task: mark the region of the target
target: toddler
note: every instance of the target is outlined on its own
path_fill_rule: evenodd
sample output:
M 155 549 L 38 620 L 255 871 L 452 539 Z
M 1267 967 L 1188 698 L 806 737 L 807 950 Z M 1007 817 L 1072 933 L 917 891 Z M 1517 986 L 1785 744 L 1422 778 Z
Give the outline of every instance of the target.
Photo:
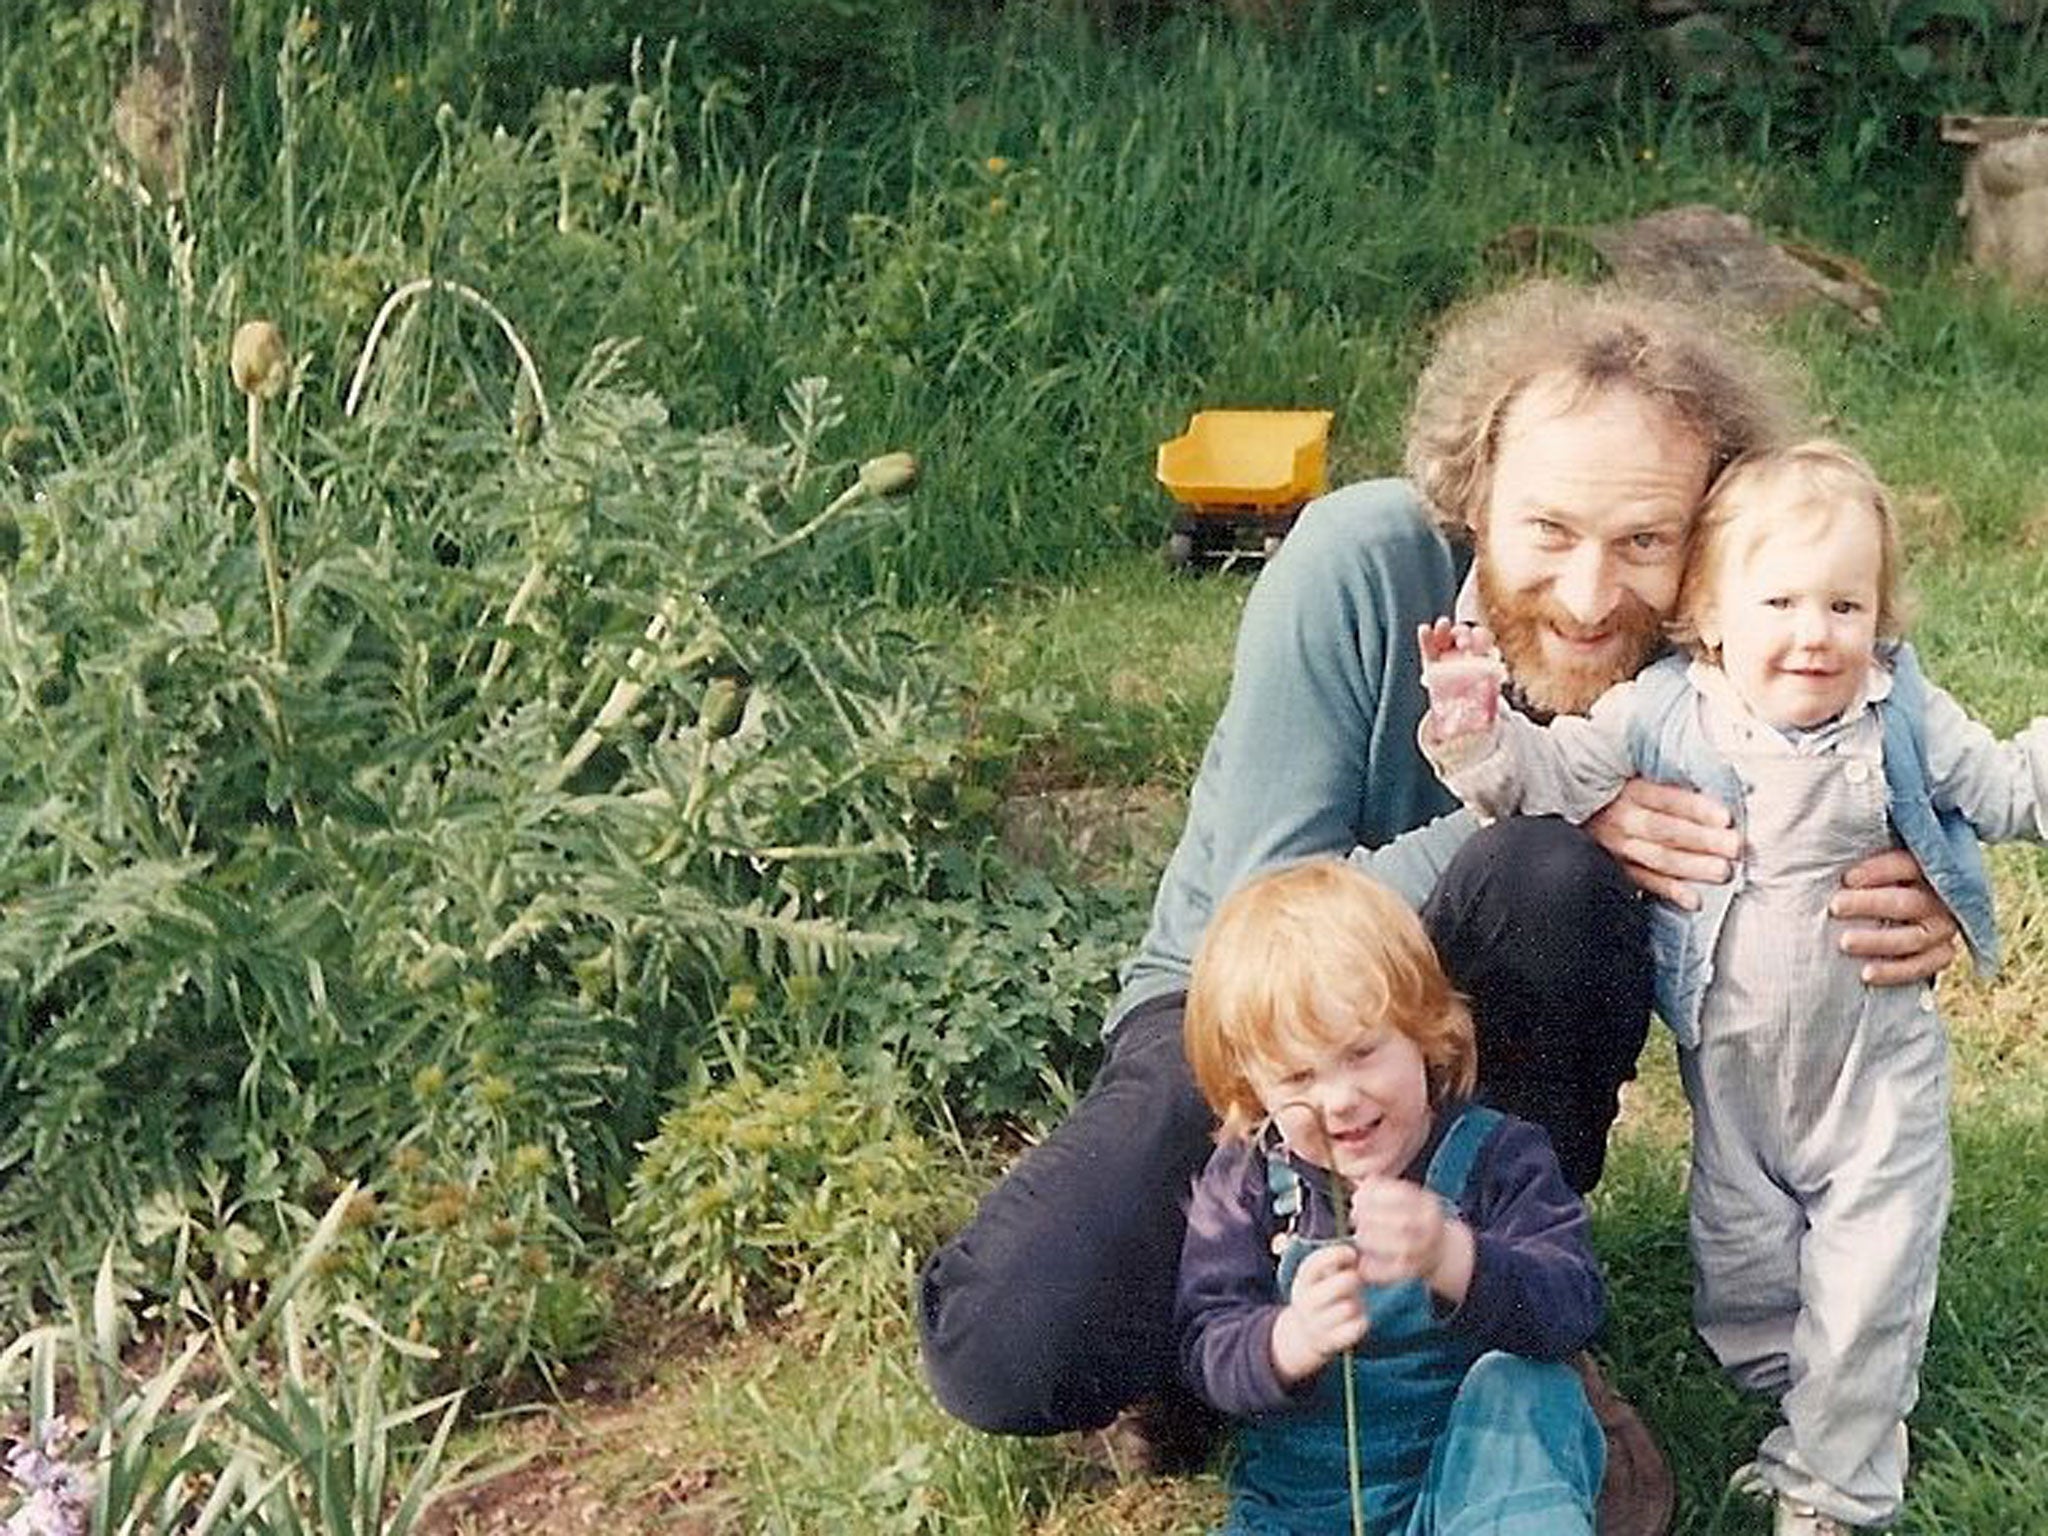
M 1829 905 L 1847 868 L 1875 852 L 1903 844 L 1951 909 L 1981 968 L 1996 965 L 1991 899 L 1978 840 L 2048 838 L 2048 721 L 2003 745 L 1925 677 L 1900 634 L 1897 537 L 1888 497 L 1867 464 L 1843 446 L 1820 440 L 1737 460 L 1714 485 L 1696 526 L 1671 630 L 1684 649 L 1607 692 L 1587 714 L 1540 725 L 1495 705 L 1489 634 L 1440 620 L 1422 632 L 1426 682 L 1444 696 L 1421 725 L 1421 740 L 1450 788 L 1481 814 L 1592 815 L 1634 774 L 1720 797 L 1743 833 L 1744 853 L 1730 882 L 1699 888 L 1695 909 L 1655 902 L 1651 920 L 1658 1011 L 1674 1033 L 1694 1124 L 1689 1198 L 1697 1328 L 1739 1384 L 1777 1397 L 1782 1417 L 1736 1482 L 1774 1501 L 1779 1536 L 1819 1536 L 1888 1523 L 1901 1511 L 1907 1447 L 1904 1421 L 1916 1399 L 1950 1191 L 1946 1042 L 1931 988 L 1870 987 L 1841 949 Z
M 1563 1361 L 1585 1345 L 1603 1318 L 1604 1285 L 1588 1243 L 1586 1215 L 1540 1128 L 1464 1101 L 1475 1076 L 1472 1024 L 1410 907 L 1358 868 L 1320 858 L 1271 871 L 1243 885 L 1213 915 L 1193 963 L 1184 1039 L 1198 1085 L 1222 1120 L 1218 1147 L 1195 1185 L 1181 1265 L 1176 1318 L 1183 1367 L 1193 1388 L 1235 1423 L 1228 1536 L 1329 1536 L 1356 1528 L 1378 1533 L 1590 1536 L 1606 1449 L 1578 1377 Z

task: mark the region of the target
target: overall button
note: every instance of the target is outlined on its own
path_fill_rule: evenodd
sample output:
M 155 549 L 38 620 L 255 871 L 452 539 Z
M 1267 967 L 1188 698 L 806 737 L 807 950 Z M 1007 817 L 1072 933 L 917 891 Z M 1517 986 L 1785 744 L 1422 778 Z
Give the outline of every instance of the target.
M 1845 777 L 1849 783 L 1861 785 L 1869 778 L 1870 770 L 1868 764 L 1860 760 L 1848 762 L 1845 769 Z

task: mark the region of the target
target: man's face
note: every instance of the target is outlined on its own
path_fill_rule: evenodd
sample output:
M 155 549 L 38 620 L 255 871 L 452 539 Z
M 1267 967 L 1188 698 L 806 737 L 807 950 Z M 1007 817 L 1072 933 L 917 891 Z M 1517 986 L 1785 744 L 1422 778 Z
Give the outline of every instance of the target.
M 1634 675 L 1658 647 L 1663 622 L 1675 604 L 1689 526 L 1706 488 L 1710 458 L 1706 445 L 1662 411 L 1624 387 L 1572 404 L 1561 382 L 1537 380 L 1512 407 L 1503 422 L 1491 490 L 1476 532 L 1476 568 L 1484 614 L 1517 687 L 1531 704 L 1554 713 L 1581 713 L 1610 685 Z

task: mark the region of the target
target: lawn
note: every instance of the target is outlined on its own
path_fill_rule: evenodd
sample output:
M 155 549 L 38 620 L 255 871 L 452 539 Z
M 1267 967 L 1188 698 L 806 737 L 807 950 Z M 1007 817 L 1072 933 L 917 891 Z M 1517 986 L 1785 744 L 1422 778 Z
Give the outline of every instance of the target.
M 107 108 L 148 38 L 143 0 L 37 1 L 0 11 L 0 1325 L 1 1432 L 70 1419 L 108 1529 L 329 1532 L 378 1528 L 431 1530 L 1200 1532 L 1219 1508 L 1216 1483 L 1119 1480 L 1063 1442 L 997 1442 L 947 1421 L 921 1386 L 905 1308 L 915 1261 L 1086 1084 L 1115 964 L 1134 940 L 1216 712 L 1249 571 L 1170 576 L 1152 450 L 1205 405 L 1327 407 L 1337 479 L 1389 472 L 1408 391 L 1444 307 L 1521 272 L 1495 238 L 1514 224 L 1577 228 L 1700 201 L 1862 261 L 1889 292 L 1877 329 L 1823 306 L 1777 323 L 1827 413 L 1899 490 L 1920 648 L 1936 678 L 2004 732 L 2048 695 L 2048 498 L 2038 310 L 1964 268 L 1933 110 L 2042 105 L 2024 36 L 1911 52 L 1969 24 L 1941 6 L 1896 38 L 1850 26 L 1821 65 L 1674 88 L 1632 66 L 1568 88 L 1432 7 L 1309 7 L 1291 28 L 1235 24 L 1198 6 L 920 8 L 911 0 L 776 0 L 774 26 L 628 0 L 235 8 L 225 125 L 174 200 L 113 143 Z M 1943 980 L 1957 1063 L 1958 1184 L 1904 1531 L 2048 1530 L 2042 1282 L 2047 894 L 2037 850 L 1994 856 L 2008 960 L 1998 981 Z M 1687 1329 L 1681 1103 L 1661 1037 L 1632 1092 L 1594 1215 L 1618 1301 L 1603 1351 L 1675 1452 L 1686 1533 L 1763 1529 L 1720 1491 L 1760 1420 L 1721 1385 Z M 245 392 L 229 369 L 237 329 L 259 318 L 283 333 L 278 387 Z M 1546 266 L 1589 278 L 1584 251 L 1558 241 Z

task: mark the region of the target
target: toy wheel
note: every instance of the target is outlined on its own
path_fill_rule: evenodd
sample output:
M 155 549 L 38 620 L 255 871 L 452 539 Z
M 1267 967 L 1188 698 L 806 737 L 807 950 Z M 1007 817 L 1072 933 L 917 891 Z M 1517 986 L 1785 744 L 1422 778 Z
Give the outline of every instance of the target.
M 1194 564 L 1195 542 L 1193 535 L 1185 531 L 1176 531 L 1170 535 L 1165 548 L 1165 557 L 1168 567 L 1175 571 L 1187 571 Z

